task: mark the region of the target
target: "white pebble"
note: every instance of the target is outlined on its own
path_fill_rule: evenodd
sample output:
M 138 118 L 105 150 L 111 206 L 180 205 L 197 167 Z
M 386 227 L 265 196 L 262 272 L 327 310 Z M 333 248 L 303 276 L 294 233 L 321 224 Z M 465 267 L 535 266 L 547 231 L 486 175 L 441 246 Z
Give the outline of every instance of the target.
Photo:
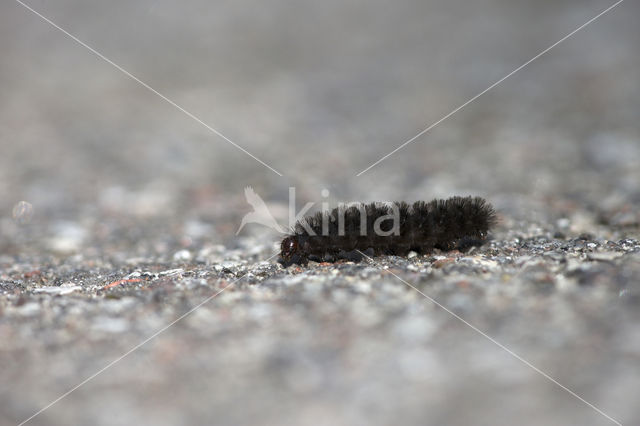
M 192 256 L 190 252 L 188 250 L 184 249 L 180 250 L 173 255 L 173 260 L 178 261 L 188 261 L 190 260 Z
M 17 224 L 22 225 L 28 224 L 31 220 L 33 216 L 33 205 L 25 201 L 19 201 L 13 208 L 12 215 L 13 219 Z

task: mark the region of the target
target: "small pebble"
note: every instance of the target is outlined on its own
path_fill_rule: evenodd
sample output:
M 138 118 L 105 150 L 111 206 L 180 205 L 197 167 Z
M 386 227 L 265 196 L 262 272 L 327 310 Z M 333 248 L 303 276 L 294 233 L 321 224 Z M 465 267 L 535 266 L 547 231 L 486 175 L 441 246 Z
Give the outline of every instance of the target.
M 184 249 L 180 250 L 175 253 L 174 252 L 173 259 L 175 261 L 181 261 L 185 262 L 191 260 L 192 256 L 190 252 L 188 250 Z
M 19 201 L 13 208 L 12 215 L 13 219 L 16 223 L 20 225 L 24 225 L 28 224 L 31 220 L 33 216 L 33 206 L 29 202 L 23 201 Z

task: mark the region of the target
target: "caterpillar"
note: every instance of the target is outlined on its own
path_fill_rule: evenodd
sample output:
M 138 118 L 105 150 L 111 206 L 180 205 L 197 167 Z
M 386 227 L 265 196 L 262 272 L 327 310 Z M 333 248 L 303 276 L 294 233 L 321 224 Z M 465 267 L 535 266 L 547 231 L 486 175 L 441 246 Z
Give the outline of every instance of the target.
M 465 197 L 455 196 L 444 200 L 420 201 L 410 204 L 403 202 L 363 204 L 359 203 L 341 207 L 302 218 L 281 242 L 279 262 L 285 267 L 294 264 L 307 264 L 309 260 L 332 262 L 341 259 L 357 261 L 362 259 L 362 252 L 378 255 L 393 255 L 406 256 L 409 252 L 428 253 L 434 249 L 447 250 L 457 249 L 463 251 L 473 246 L 480 246 L 486 241 L 487 233 L 497 220 L 494 208 L 487 201 L 480 197 Z

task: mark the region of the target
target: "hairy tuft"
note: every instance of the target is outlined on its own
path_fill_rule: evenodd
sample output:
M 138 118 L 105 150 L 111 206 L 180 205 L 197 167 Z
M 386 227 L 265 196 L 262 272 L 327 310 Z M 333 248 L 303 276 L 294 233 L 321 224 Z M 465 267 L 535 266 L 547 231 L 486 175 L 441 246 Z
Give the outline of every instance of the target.
M 345 208 L 336 208 L 329 212 L 322 212 L 306 217 L 296 224 L 291 234 L 286 237 L 295 240 L 296 252 L 287 256 L 281 255 L 283 264 L 298 263 L 303 264 L 310 260 L 334 261 L 340 259 L 351 259 L 358 258 L 357 252 L 372 251 L 376 255 L 390 254 L 404 256 L 410 251 L 421 253 L 428 253 L 434 249 L 447 250 L 458 249 L 463 250 L 485 243 L 489 229 L 496 223 L 496 212 L 487 201 L 479 197 L 462 197 L 457 196 L 444 200 L 420 201 L 410 204 L 404 202 L 384 203 L 355 204 Z M 394 221 L 392 217 L 394 211 L 398 212 L 397 228 L 393 229 Z

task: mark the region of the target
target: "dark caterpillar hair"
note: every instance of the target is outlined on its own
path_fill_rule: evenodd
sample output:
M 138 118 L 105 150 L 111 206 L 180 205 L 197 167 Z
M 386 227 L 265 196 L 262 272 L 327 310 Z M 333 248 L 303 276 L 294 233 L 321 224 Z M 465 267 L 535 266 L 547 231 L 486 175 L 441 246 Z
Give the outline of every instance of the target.
M 285 266 L 292 264 L 306 264 L 308 260 L 323 261 L 334 261 L 340 259 L 359 261 L 362 257 L 361 252 L 368 252 L 374 255 L 388 254 L 405 256 L 411 251 L 422 253 L 430 252 L 434 249 L 447 250 L 458 249 L 462 251 L 474 246 L 482 245 L 485 241 L 489 230 L 496 222 L 496 213 L 492 206 L 481 197 L 461 197 L 457 196 L 444 200 L 418 201 L 410 205 L 404 202 L 360 204 L 336 208 L 329 212 L 320 212 L 312 216 L 307 216 L 296 224 L 290 235 L 284 238 L 281 244 L 280 262 Z

